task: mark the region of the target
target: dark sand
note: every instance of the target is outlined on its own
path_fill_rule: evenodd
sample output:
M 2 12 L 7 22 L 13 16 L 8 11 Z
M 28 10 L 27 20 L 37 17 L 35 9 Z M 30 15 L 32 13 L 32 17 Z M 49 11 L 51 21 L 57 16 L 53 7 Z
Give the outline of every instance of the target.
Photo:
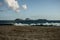
M 60 28 L 58 27 L 49 27 L 37 26 L 22 26 L 24 27 L 20 26 L 12 26 L 7 25 L 3 26 L 0 26 L 0 40 L 60 40 Z

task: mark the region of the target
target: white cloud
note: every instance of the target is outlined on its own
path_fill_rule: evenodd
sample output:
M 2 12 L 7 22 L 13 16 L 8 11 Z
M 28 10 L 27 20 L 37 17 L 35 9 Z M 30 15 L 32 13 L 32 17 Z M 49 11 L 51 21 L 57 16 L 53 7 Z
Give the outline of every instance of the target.
M 4 1 L 8 4 L 9 8 L 13 9 L 15 12 L 20 12 L 20 10 L 21 10 L 17 0 L 6 0 Z M 26 10 L 27 9 L 27 5 L 25 4 L 21 6 L 24 7 L 22 8 Z
M 27 9 L 27 5 L 25 4 L 21 6 L 26 10 Z
M 18 4 L 17 0 L 5 0 L 5 1 L 11 9 L 12 9 L 17 12 L 21 11 L 20 10 L 19 4 Z

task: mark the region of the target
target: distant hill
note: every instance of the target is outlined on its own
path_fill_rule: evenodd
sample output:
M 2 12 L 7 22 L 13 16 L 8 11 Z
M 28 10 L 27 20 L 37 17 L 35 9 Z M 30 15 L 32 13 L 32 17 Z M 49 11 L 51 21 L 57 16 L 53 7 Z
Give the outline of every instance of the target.
M 29 19 L 28 18 L 24 20 L 22 19 L 10 20 L 0 20 L 0 24 L 10 24 L 19 23 L 26 24 L 30 24 L 35 23 L 33 24 L 42 23 L 60 23 L 60 20 L 53 20 L 41 19 L 37 19 L 35 20 Z

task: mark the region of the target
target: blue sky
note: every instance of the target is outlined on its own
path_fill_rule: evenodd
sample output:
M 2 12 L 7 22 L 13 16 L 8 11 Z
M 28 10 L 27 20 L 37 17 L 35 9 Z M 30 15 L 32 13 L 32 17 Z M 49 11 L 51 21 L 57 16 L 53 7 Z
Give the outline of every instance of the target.
M 46 19 L 50 20 L 48 19 L 53 20 L 60 20 L 60 0 L 26 0 L 25 2 L 28 7 L 28 9 L 26 10 L 20 9 L 22 10 L 18 13 L 14 12 L 13 10 L 9 9 L 7 5 L 4 1 L 5 0 L 0 0 L 0 2 L 4 3 L 2 5 L 1 7 L 0 5 L 0 20 L 13 20 L 17 18 L 23 19 L 27 18 L 36 19 Z M 21 6 L 22 6 L 24 2 L 21 0 L 17 0 L 21 8 Z M 1 11 L 2 10 L 4 11 Z

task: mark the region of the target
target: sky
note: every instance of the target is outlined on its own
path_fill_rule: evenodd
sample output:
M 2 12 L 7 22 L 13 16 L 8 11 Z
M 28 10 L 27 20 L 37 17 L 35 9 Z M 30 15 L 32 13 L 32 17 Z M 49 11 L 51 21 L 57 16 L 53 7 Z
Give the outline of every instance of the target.
M 55 20 L 60 20 L 60 0 L 24 0 L 26 1 L 21 0 L 17 0 L 18 3 L 20 8 L 20 12 L 18 12 L 18 13 L 13 10 L 7 6 L 9 5 L 4 1 L 6 0 L 0 0 L 0 20 L 14 20 L 18 18 L 21 19 L 29 18 L 32 19 L 42 19 Z M 22 7 L 22 5 L 23 5 L 26 4 L 27 5 L 27 9 L 25 11 Z

